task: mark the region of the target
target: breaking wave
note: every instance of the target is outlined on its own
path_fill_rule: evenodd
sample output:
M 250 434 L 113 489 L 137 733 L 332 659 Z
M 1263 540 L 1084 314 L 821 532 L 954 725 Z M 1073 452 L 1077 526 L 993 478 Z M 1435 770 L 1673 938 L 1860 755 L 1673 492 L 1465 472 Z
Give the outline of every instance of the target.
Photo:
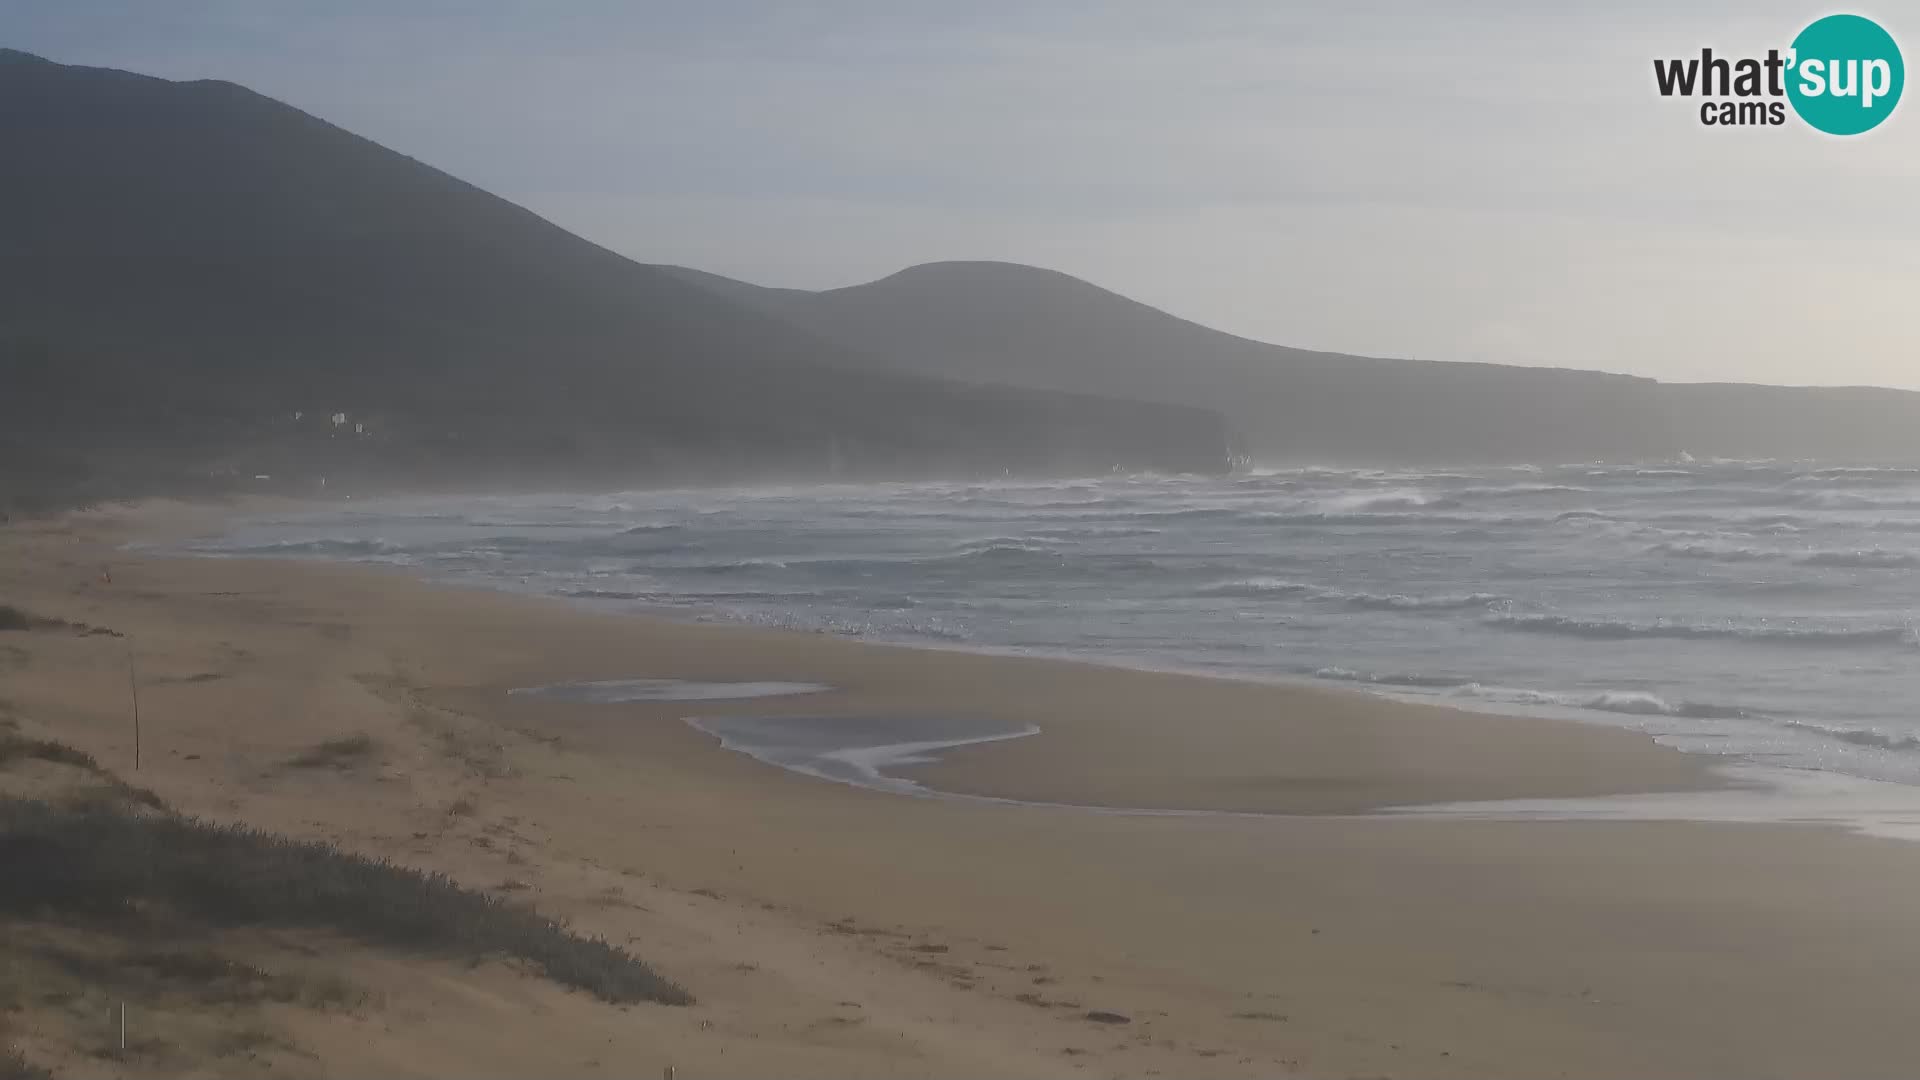
M 644 600 L 653 599 L 656 594 L 616 590 L 590 589 L 567 589 L 559 594 L 570 598 L 585 599 L 632 600 Z
M 1455 694 L 1508 704 L 1575 708 L 1639 716 L 1664 716 L 1703 719 L 1742 719 L 1754 714 L 1737 706 L 1687 701 L 1672 703 L 1655 694 L 1639 691 L 1551 692 L 1485 685 L 1474 683 L 1457 688 Z
M 1879 549 L 1853 549 L 1815 550 L 1796 555 L 1784 551 L 1713 542 L 1660 542 L 1647 548 L 1647 553 L 1672 557 L 1724 562 L 1754 562 L 1791 560 L 1802 565 L 1820 567 L 1842 567 L 1878 569 L 1903 569 L 1920 567 L 1920 553 Z
M 1891 569 L 1920 567 L 1920 553 L 1868 549 L 1855 551 L 1837 550 L 1813 552 L 1799 559 L 1802 564 L 1813 566 L 1879 568 Z
M 1457 610 L 1483 608 L 1506 601 L 1504 597 L 1490 593 L 1440 594 L 1422 595 L 1352 593 L 1336 593 L 1328 593 L 1324 598 L 1339 601 L 1355 607 L 1382 610 Z
M 378 555 L 401 555 L 409 553 L 412 549 L 405 545 L 379 539 L 303 538 L 271 542 L 240 547 L 210 548 L 204 549 L 210 553 L 267 556 L 306 556 L 326 558 L 351 558 Z
M 1822 725 L 1790 720 L 1780 721 L 1783 726 L 1807 731 L 1829 738 L 1859 746 L 1878 749 L 1903 751 L 1920 749 L 1920 737 L 1905 735 L 1892 735 L 1870 729 L 1848 728 L 1835 728 Z
M 1671 557 L 1730 562 L 1768 561 L 1784 558 L 1783 553 L 1741 546 L 1703 542 L 1663 542 L 1652 545 L 1646 549 L 1648 553 Z
M 1302 583 L 1270 578 L 1252 578 L 1243 580 L 1221 583 L 1199 589 L 1199 595 L 1207 596 L 1257 598 L 1293 595 L 1309 595 L 1320 591 L 1317 587 Z
M 1833 628 L 1778 626 L 1742 626 L 1689 623 L 1671 620 L 1639 621 L 1573 617 L 1560 615 L 1495 612 L 1484 619 L 1489 625 L 1520 631 L 1601 640 L 1668 639 L 1708 639 L 1812 647 L 1843 647 L 1913 644 L 1914 633 L 1906 627 Z
M 1325 667 L 1312 671 L 1315 678 L 1387 686 L 1418 688 L 1445 689 L 1472 685 L 1472 680 L 1451 676 L 1410 673 L 1378 673 L 1362 672 L 1340 667 Z
M 1553 692 L 1486 684 L 1476 680 L 1454 676 L 1413 673 L 1375 673 L 1330 666 L 1313 671 L 1316 678 L 1394 688 L 1444 690 L 1452 697 L 1469 697 L 1498 704 L 1585 709 L 1630 715 L 1681 717 L 1703 719 L 1739 719 L 1754 716 L 1749 710 L 1731 705 L 1686 701 L 1672 703 L 1657 695 L 1641 691 L 1610 690 L 1590 692 Z
M 1334 602 L 1361 609 L 1389 611 L 1438 611 L 1483 608 L 1506 601 L 1504 597 L 1492 593 L 1404 594 L 1383 594 L 1344 591 L 1274 578 L 1251 578 L 1212 585 L 1199 590 L 1201 595 L 1252 598 L 1298 596 L 1320 601 Z

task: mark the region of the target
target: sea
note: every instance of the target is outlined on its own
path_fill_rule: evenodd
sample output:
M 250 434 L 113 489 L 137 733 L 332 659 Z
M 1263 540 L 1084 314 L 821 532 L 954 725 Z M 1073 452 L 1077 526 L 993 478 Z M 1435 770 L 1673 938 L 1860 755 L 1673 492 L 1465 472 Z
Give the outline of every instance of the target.
M 1465 708 L 1567 717 L 1642 731 L 1675 748 L 1743 764 L 1920 786 L 1920 466 L 1684 460 L 1658 463 L 1414 469 L 1268 468 L 1226 477 L 1120 475 L 1058 481 L 926 482 L 346 499 L 305 510 L 233 521 L 223 533 L 185 544 L 196 555 L 316 558 L 400 565 L 434 579 L 558 597 L 592 608 L 741 623 L 935 647 L 1040 655 L 1257 680 L 1305 681 Z

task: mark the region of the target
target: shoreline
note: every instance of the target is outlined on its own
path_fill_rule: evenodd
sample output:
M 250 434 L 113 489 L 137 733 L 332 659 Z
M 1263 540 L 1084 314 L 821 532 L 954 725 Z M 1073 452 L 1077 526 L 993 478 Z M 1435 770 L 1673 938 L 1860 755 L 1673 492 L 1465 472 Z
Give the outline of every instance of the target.
M 798 557 L 791 582 L 785 570 L 706 585 L 705 556 L 681 553 L 736 544 L 725 529 L 709 539 L 698 522 L 681 519 L 709 501 L 689 494 L 657 514 L 617 493 L 576 502 L 589 538 L 637 513 L 651 523 L 632 531 L 690 530 L 651 582 L 652 561 L 621 560 L 626 547 L 615 535 L 603 555 L 585 563 L 545 556 L 547 532 L 514 532 L 515 522 L 576 528 L 565 497 L 508 499 L 499 505 L 430 499 L 418 508 L 397 504 L 243 515 L 212 536 L 176 546 L 180 550 L 240 557 L 321 557 L 395 567 L 427 581 L 563 599 L 588 612 L 695 622 L 824 631 L 869 644 L 1047 660 L 1342 693 L 1358 693 L 1396 702 L 1627 730 L 1661 745 L 1723 762 L 1770 761 L 1920 786 L 1918 758 L 1896 752 L 1876 732 L 1905 730 L 1905 720 L 1867 724 L 1888 711 L 1862 705 L 1849 724 L 1824 724 L 1825 704 L 1844 710 L 1847 696 L 1824 690 L 1826 675 L 1804 671 L 1821 654 L 1787 653 L 1767 689 L 1727 683 L 1739 663 L 1773 670 L 1765 652 L 1706 659 L 1699 678 L 1623 646 L 1595 650 L 1588 670 L 1564 646 L 1487 630 L 1488 620 L 1469 614 L 1375 626 L 1374 601 L 1420 601 L 1420 596 L 1353 595 L 1370 601 L 1351 627 L 1313 621 L 1327 616 L 1314 605 L 1252 603 L 1191 618 L 1153 604 L 1140 626 L 1077 629 L 1069 613 L 1034 621 L 1020 614 L 968 614 L 973 604 L 946 601 L 944 577 L 926 585 L 931 599 L 915 602 L 916 578 L 882 567 L 873 610 L 847 607 L 870 589 L 857 583 L 842 597 L 831 586 L 841 572 L 799 569 L 810 557 L 751 542 L 734 554 L 758 553 L 737 567 Z M 1221 628 L 1256 623 L 1245 651 L 1218 648 Z M 1444 584 L 1386 581 L 1374 590 L 1446 593 Z M 1267 641 L 1270 626 L 1301 624 L 1290 639 Z M 1428 622 L 1436 635 L 1475 634 L 1472 639 L 1423 641 Z M 439 522 L 501 526 L 502 536 Z M 780 594 L 829 590 L 798 604 Z M 638 548 L 653 553 L 659 544 L 649 535 Z M 1191 639 L 1180 630 L 1187 622 L 1199 627 Z M 955 551 L 971 552 L 974 542 L 955 542 Z
M 1140 660 L 927 641 L 877 640 L 836 633 L 770 627 L 665 609 L 610 609 L 585 599 L 421 573 L 415 567 L 364 561 L 219 554 L 212 560 L 363 569 L 426 585 L 547 605 L 595 619 L 630 620 L 669 633 L 674 627 L 724 648 L 729 634 L 757 646 L 798 650 L 835 669 L 860 668 L 863 649 L 898 681 L 910 673 L 942 675 L 915 692 L 889 685 L 881 706 L 912 710 L 933 695 L 987 722 L 1041 729 L 1035 738 L 954 747 L 931 762 L 907 767 L 898 778 L 950 795 L 1024 804 L 1120 811 L 1255 814 L 1348 814 L 1389 807 L 1484 801 L 1712 791 L 1729 786 L 1717 770 L 1725 761 L 1668 747 L 1644 732 L 1571 714 L 1423 700 L 1331 680 L 1157 665 Z M 1123 714 L 1123 739 L 1160 742 L 1151 708 L 1210 706 L 1261 756 L 1314 758 L 1303 788 L 1284 794 L 1284 775 L 1251 791 L 1234 753 L 1191 762 L 1196 771 L 1178 784 L 1153 784 L 1121 764 L 1127 775 L 1101 774 L 1103 732 L 1079 718 L 1061 731 L 1057 712 L 1007 707 L 1004 693 L 988 705 L 974 702 L 973 688 L 930 657 L 957 657 L 963 673 L 986 679 L 1022 675 L 1048 685 L 1034 700 L 1084 715 L 1091 703 L 1072 700 L 1075 674 L 1103 682 L 1099 707 Z M 828 683 L 844 692 L 847 681 L 803 673 L 749 673 L 748 678 Z M 599 671 L 571 681 L 619 680 L 680 673 L 637 669 Z M 1328 770 L 1352 771 L 1364 777 L 1342 792 L 1324 781 Z M 142 557 L 203 559 L 200 553 L 160 547 L 133 551 Z M 1299 712 L 1313 715 L 1312 732 L 1288 726 Z M 1486 756 L 1475 762 L 1453 739 L 1462 737 Z M 1140 693 L 1113 692 L 1113 679 Z M 1398 737 L 1410 742 L 1404 749 L 1386 745 Z M 171 529 L 167 540 L 175 544 L 186 537 Z M 1341 734 L 1341 723 L 1361 730 Z M 1061 782 L 1078 772 L 1078 784 Z
M 1005 763 L 988 759 L 972 769 L 942 769 L 953 751 L 975 747 L 989 751 L 1005 743 L 1045 732 L 1030 719 L 1021 733 L 975 737 L 914 749 L 930 755 L 903 760 L 879 759 L 853 778 L 778 763 L 711 732 L 701 716 L 687 715 L 683 721 L 729 750 L 816 779 L 909 797 L 948 798 L 1023 807 L 1142 816 L 1342 816 L 1360 819 L 1380 815 L 1486 821 L 1622 821 L 1756 824 L 1815 823 L 1879 838 L 1920 842 L 1920 787 L 1831 771 L 1816 774 L 1672 746 L 1650 733 L 1590 716 L 1581 708 L 1475 700 L 1458 704 L 1423 695 L 1305 675 L 1269 675 L 1251 671 L 1201 670 L 1146 660 L 946 642 L 875 639 L 846 634 L 765 627 L 720 616 L 689 615 L 677 609 L 648 607 L 612 609 L 582 598 L 427 575 L 407 566 L 339 559 L 203 554 L 157 546 L 128 549 L 147 557 L 240 559 L 257 562 L 365 567 L 438 588 L 468 590 L 563 606 L 596 617 L 643 619 L 671 626 L 733 628 L 760 634 L 824 637 L 860 648 L 953 654 L 1300 691 L 1405 706 L 1614 732 L 1698 762 L 1698 771 L 1676 783 L 1597 790 L 1422 800 L 1333 809 L 1250 809 L 1220 805 L 1130 805 L 1051 798 L 1036 790 L 1002 793 L 966 786 Z M 275 506 L 290 509 L 311 505 L 301 500 L 274 500 Z M 510 688 L 509 693 L 536 695 L 553 687 Z M 171 529 L 170 543 L 186 538 Z
M 612 1009 L 573 995 L 494 987 L 511 1009 L 394 980 L 386 1010 L 300 1029 L 326 1072 L 631 1075 L 671 1061 L 687 1075 L 1313 1075 L 1523 1076 L 1899 1074 L 1907 1065 L 1904 1000 L 1920 969 L 1920 920 L 1907 901 L 1920 887 L 1912 845 L 1809 824 L 1500 820 L 1355 810 L 1521 792 L 1544 798 L 1627 789 L 1697 792 L 1708 761 L 1604 726 L 1401 705 L 1369 695 L 881 645 L 707 623 L 668 623 L 343 564 L 111 554 L 111 542 L 169 527 L 165 507 L 0 529 L 0 591 L 24 609 L 115 629 L 138 647 L 147 759 L 137 778 L 184 812 L 335 844 L 526 897 L 586 932 L 625 942 L 700 1000 L 688 1009 Z M 1282 809 L 1287 816 L 1123 815 L 892 795 L 805 777 L 724 749 L 684 722 L 685 717 L 971 717 L 1015 727 L 1038 715 L 1041 735 L 953 751 L 898 774 L 929 785 L 1082 795 L 1117 803 Z M 28 734 L 56 736 L 119 768 L 131 761 L 123 641 L 75 634 L 0 635 L 0 696 Z M 635 677 L 828 684 L 832 691 L 734 701 L 583 703 L 507 693 L 515 687 Z M 320 742 L 365 734 L 372 756 L 353 768 L 300 770 L 286 764 Z

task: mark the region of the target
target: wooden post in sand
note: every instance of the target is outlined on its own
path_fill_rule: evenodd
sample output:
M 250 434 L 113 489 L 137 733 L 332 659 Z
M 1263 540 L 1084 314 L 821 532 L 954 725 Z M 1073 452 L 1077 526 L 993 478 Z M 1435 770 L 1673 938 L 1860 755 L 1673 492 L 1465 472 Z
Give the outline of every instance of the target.
M 139 771 L 141 764 L 141 730 L 138 697 L 137 680 L 133 642 L 129 636 L 127 654 L 129 673 L 129 681 L 132 703 L 132 715 L 134 738 L 134 770 Z

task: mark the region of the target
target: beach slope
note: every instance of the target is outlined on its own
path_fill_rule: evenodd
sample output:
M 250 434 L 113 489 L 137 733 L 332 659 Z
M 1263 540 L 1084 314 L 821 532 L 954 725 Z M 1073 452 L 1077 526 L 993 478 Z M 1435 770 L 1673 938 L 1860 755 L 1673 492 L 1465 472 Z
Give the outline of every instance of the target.
M 828 637 L 601 615 L 551 601 L 434 586 L 364 566 L 151 557 L 117 545 L 217 526 L 203 510 L 151 505 L 12 525 L 0 531 L 0 603 L 72 625 L 0 632 L 0 698 L 15 730 L 71 744 L 180 809 L 446 873 L 463 884 L 526 900 L 633 951 L 698 998 L 693 1006 L 612 1006 L 495 963 L 472 968 L 343 944 L 341 973 L 374 991 L 355 1009 L 284 1017 L 291 1073 L 646 1075 L 910 1075 L 1871 1076 L 1909 1071 L 1905 1001 L 1920 972 L 1920 848 L 1808 826 L 1445 821 L 1362 812 L 1441 800 L 1679 790 L 1715 784 L 1701 762 L 1620 730 L 1413 706 L 1362 696 L 1022 659 L 882 647 Z M 961 748 L 901 775 L 974 798 L 914 798 L 806 777 L 729 751 L 684 721 L 691 717 L 938 717 L 1041 729 L 1039 735 Z M 818 682 L 829 691 L 738 700 L 587 703 L 508 692 L 566 681 L 638 678 Z M 35 1060 L 64 1061 L 27 1011 L 4 1032 Z M 141 762 L 134 771 L 128 656 L 140 691 Z M 1001 801 L 1232 814 L 1135 814 Z

